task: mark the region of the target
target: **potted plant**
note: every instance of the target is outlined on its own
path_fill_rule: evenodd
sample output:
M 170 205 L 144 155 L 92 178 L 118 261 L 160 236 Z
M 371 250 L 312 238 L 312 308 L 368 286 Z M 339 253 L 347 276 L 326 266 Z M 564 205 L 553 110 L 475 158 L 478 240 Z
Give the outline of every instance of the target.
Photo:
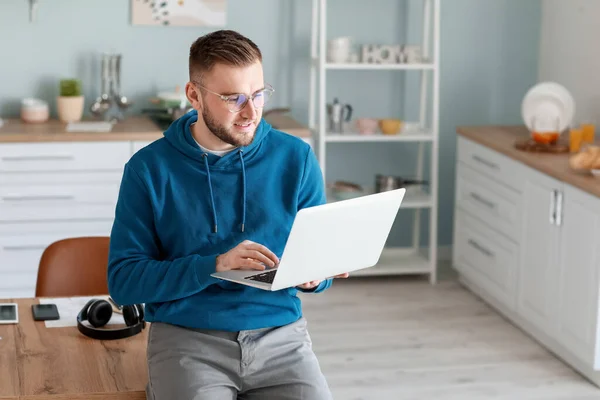
M 84 107 L 84 97 L 82 94 L 81 85 L 81 81 L 76 79 L 64 79 L 60 81 L 60 94 L 57 99 L 57 110 L 59 119 L 63 122 L 70 122 L 79 121 L 82 119 Z

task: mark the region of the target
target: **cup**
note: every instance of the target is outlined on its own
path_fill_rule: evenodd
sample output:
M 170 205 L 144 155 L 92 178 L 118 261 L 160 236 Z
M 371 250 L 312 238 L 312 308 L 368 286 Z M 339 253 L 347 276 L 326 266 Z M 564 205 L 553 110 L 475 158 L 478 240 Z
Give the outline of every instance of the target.
M 589 122 L 585 122 L 580 125 L 580 127 L 582 131 L 582 141 L 585 143 L 594 143 L 595 137 L 595 126 L 593 123 Z
M 569 148 L 571 153 L 576 153 L 580 151 L 582 143 L 583 143 L 583 129 L 579 127 L 576 128 L 574 127 L 570 129 L 569 134 Z
M 348 62 L 351 56 L 351 37 L 340 37 L 328 41 L 327 48 L 327 58 L 329 62 L 336 63 L 344 63 Z

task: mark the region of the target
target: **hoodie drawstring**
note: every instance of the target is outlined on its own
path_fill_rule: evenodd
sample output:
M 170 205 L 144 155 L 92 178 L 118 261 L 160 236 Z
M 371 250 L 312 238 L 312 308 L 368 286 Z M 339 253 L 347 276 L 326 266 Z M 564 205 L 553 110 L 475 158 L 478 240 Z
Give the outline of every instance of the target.
M 211 205 L 213 217 L 214 227 L 214 233 L 217 233 L 218 225 L 213 192 L 210 174 L 210 169 L 208 163 L 208 155 L 204 152 L 203 156 L 205 163 L 206 170 L 207 174 L 208 184 L 210 195 L 211 201 Z
M 246 174 L 244 161 L 243 156 L 243 150 L 239 150 L 238 152 L 241 164 L 243 185 L 242 211 L 242 215 L 241 232 L 245 232 L 246 210 Z M 214 197 L 208 161 L 208 156 L 205 152 L 202 156 L 203 156 L 207 174 L 208 184 L 210 194 L 212 214 L 213 214 L 214 229 L 213 232 L 217 234 L 218 226 L 217 217 L 214 199 Z
M 239 154 L 241 165 L 242 172 L 243 186 L 242 213 L 242 217 L 241 232 L 244 232 L 245 228 L 246 212 L 246 177 L 244 161 L 243 156 L 243 150 L 239 150 Z

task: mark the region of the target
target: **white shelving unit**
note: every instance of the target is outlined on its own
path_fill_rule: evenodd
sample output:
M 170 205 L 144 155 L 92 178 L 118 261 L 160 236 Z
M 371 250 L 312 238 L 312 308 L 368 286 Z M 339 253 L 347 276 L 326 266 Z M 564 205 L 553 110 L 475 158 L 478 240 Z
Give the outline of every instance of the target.
M 430 282 L 434 284 L 437 280 L 438 185 L 439 121 L 439 85 L 440 75 L 439 68 L 440 38 L 440 0 L 423 0 L 423 31 L 421 47 L 423 63 L 405 64 L 331 63 L 326 59 L 327 39 L 327 0 L 312 0 L 311 71 L 310 86 L 309 126 L 315 137 L 315 143 L 320 164 L 327 183 L 326 155 L 328 146 L 333 146 L 339 143 L 387 143 L 391 146 L 401 146 L 405 143 L 412 142 L 418 143 L 416 179 L 423 179 L 425 146 L 430 146 L 430 162 L 429 191 L 409 191 L 400 209 L 410 209 L 415 213 L 412 246 L 405 248 L 386 248 L 383 253 L 377 266 L 354 273 L 353 276 L 366 276 L 412 274 L 428 274 Z M 405 126 L 410 127 L 395 135 L 374 134 L 370 135 L 362 135 L 357 132 L 332 133 L 327 131 L 326 92 L 327 75 L 340 70 L 354 70 L 385 71 L 396 70 L 400 73 L 420 73 L 420 103 L 419 121 L 405 121 Z M 421 213 L 429 210 L 429 237 L 427 250 L 422 252 L 420 242 Z M 431 84 L 431 98 L 427 98 Z M 328 201 L 334 201 L 329 194 Z

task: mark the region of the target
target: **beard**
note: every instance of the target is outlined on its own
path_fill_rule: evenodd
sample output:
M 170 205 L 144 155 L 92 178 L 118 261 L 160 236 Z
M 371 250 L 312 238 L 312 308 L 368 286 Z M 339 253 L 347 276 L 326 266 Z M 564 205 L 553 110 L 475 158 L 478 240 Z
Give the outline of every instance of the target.
M 212 133 L 222 141 L 235 147 L 248 146 L 253 142 L 255 136 L 256 126 L 251 132 L 243 133 L 237 133 L 221 124 L 220 125 L 206 107 L 202 111 L 202 116 L 205 124 Z

